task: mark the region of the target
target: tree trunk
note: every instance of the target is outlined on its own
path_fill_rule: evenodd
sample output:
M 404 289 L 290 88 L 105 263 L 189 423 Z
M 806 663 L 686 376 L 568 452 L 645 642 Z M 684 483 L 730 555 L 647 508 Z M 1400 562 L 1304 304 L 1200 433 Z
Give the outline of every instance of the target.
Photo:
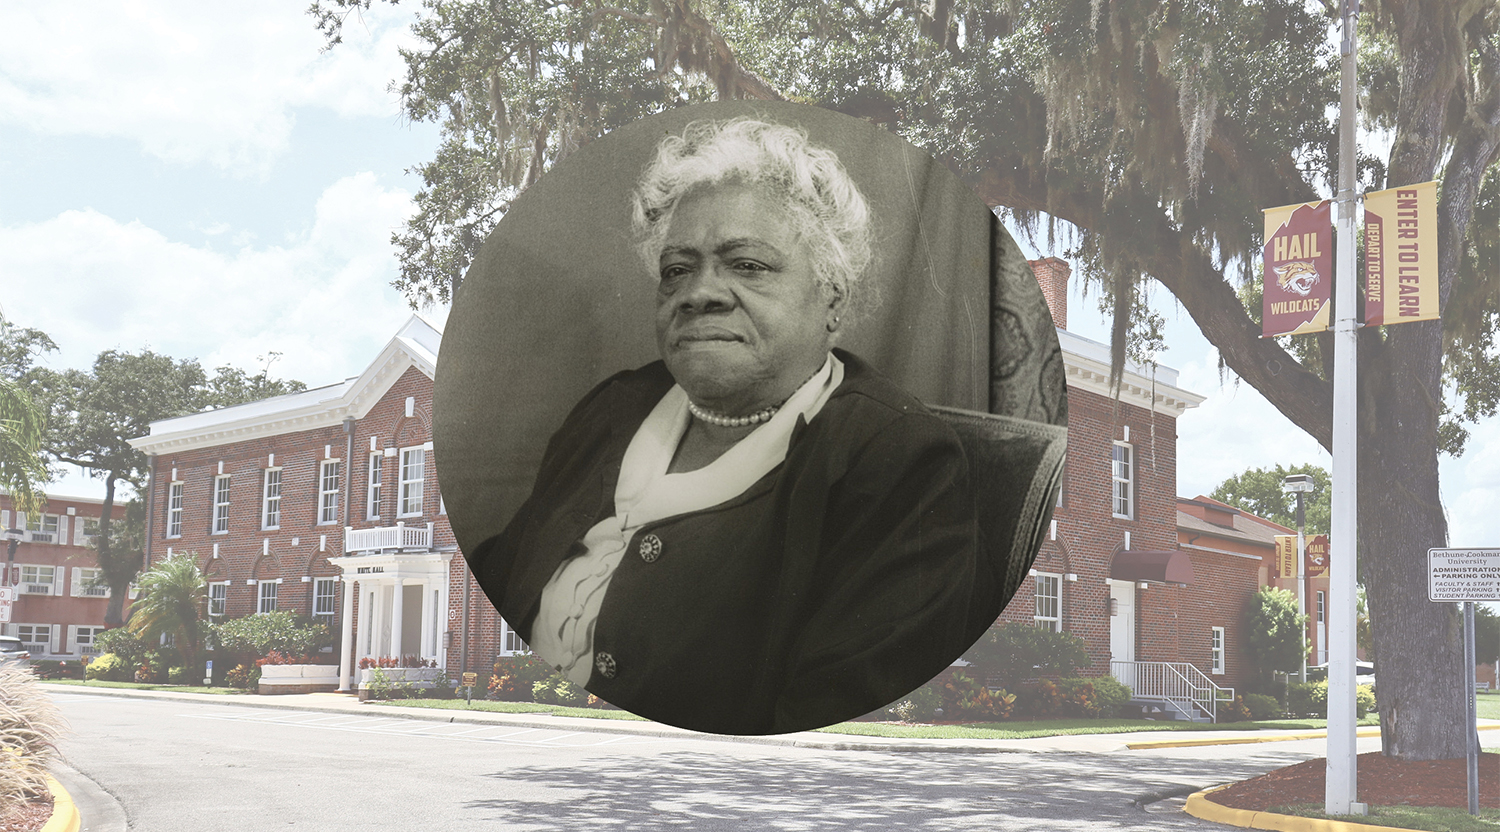
M 105 476 L 106 491 L 101 510 L 99 533 L 97 537 L 97 562 L 110 588 L 110 594 L 107 604 L 104 621 L 107 628 L 119 627 L 123 622 L 123 604 L 129 588 L 129 579 L 122 582 L 118 580 L 119 575 L 118 570 L 111 568 L 110 534 L 115 491 L 116 478 L 111 473 Z

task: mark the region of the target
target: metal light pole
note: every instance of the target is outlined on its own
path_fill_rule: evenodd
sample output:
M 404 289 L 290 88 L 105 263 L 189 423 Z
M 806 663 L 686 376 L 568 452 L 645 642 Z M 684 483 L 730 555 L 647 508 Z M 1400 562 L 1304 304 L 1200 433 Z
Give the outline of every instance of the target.
M 1296 502 L 1297 551 L 1296 560 L 1296 574 L 1298 605 L 1298 615 L 1304 618 L 1303 627 L 1304 638 L 1307 639 L 1306 603 L 1305 512 L 1304 495 L 1312 491 L 1314 484 L 1312 477 L 1306 474 L 1292 474 L 1284 477 L 1283 492 L 1295 494 Z M 1305 643 L 1301 655 L 1301 663 L 1298 680 L 1304 684 L 1307 680 L 1307 651 Z
M 7 541 L 7 558 L 3 577 L 0 577 L 0 586 L 11 586 L 12 580 L 13 565 L 18 546 L 24 535 L 23 531 L 18 528 L 11 528 L 6 530 L 4 534 Z

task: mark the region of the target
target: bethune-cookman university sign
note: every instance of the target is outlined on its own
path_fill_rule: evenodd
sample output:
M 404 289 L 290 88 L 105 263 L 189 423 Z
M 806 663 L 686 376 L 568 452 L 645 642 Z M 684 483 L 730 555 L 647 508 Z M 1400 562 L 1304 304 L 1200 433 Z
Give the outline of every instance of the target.
M 1429 576 L 1429 600 L 1436 602 L 1469 602 L 1500 601 L 1500 548 L 1466 549 L 1435 548 L 1428 551 Z

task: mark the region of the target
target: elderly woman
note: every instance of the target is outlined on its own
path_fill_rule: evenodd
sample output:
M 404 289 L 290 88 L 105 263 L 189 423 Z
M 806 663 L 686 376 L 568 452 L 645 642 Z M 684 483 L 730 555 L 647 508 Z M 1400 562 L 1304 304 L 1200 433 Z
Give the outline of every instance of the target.
M 868 206 L 836 157 L 790 127 L 739 118 L 728 122 L 696 122 L 662 141 L 635 192 L 634 219 L 640 253 L 657 276 L 655 326 L 661 361 L 605 380 L 578 404 L 550 442 L 531 496 L 506 529 L 470 556 L 485 590 L 539 656 L 601 698 L 654 719 L 709 732 L 759 734 L 817 727 L 874 710 L 921 684 L 960 654 L 976 557 L 976 526 L 962 449 L 953 433 L 922 405 L 855 356 L 832 346 L 847 323 L 870 252 Z

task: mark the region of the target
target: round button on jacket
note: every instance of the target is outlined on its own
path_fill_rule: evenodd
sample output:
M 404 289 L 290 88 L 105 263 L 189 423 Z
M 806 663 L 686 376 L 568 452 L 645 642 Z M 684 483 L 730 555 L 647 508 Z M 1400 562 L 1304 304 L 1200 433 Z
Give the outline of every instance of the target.
M 663 546 L 661 539 L 654 534 L 647 534 L 640 539 L 639 548 L 638 550 L 641 558 L 647 563 L 654 563 L 660 556 L 662 552 Z
M 616 676 L 617 670 L 617 666 L 612 654 L 601 651 L 596 653 L 595 660 L 595 668 L 605 679 L 612 679 Z

